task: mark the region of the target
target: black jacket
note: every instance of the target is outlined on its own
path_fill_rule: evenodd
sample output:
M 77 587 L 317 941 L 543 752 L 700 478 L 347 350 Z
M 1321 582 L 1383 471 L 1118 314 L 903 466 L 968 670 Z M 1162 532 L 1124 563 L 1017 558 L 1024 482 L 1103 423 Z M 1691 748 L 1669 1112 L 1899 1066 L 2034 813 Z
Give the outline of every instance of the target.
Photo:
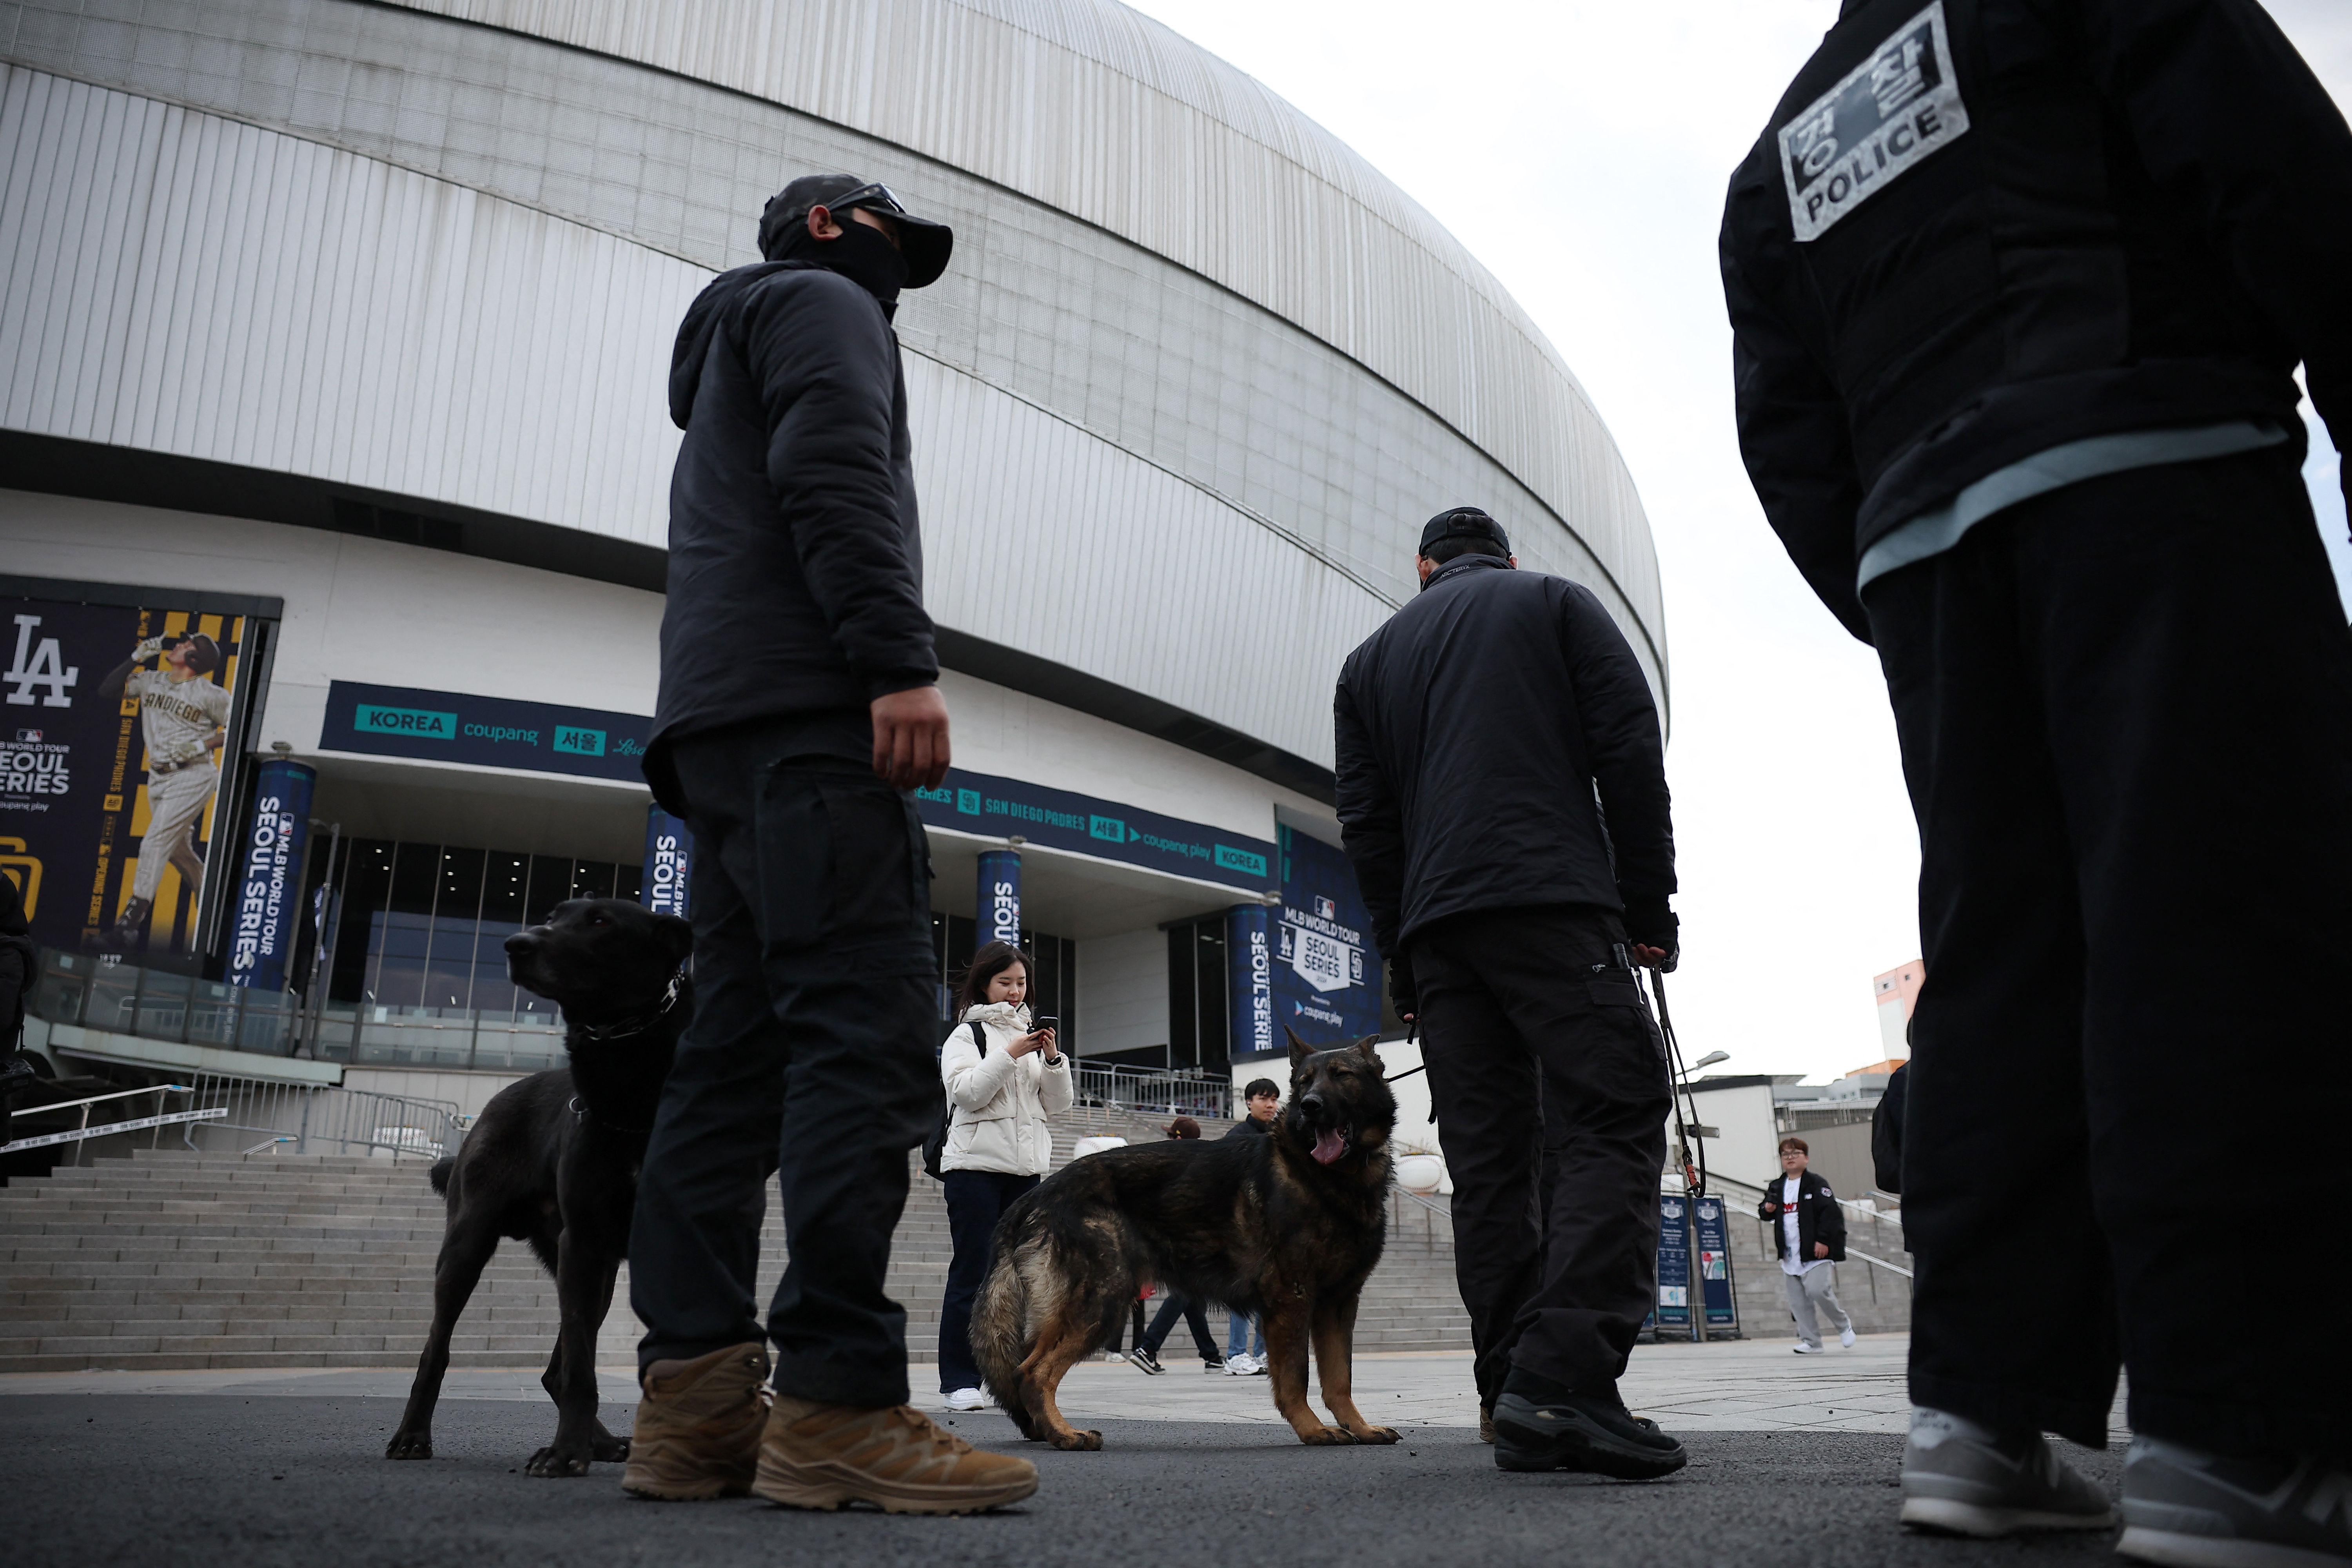
M 1769 520 L 1813 589 L 1858 637 L 1869 636 L 1854 583 L 1860 552 L 1893 528 L 1950 500 L 1972 481 L 2052 447 L 2098 436 L 2246 421 L 2276 426 L 2302 450 L 2294 367 L 2304 361 L 2312 398 L 2342 447 L 2352 433 L 2352 134 L 2326 92 L 2255 0 L 1851 0 L 1731 182 L 1720 242 L 1744 458 Z
M 1270 1123 L 1262 1123 L 1244 1114 L 1222 1136 L 1227 1138 L 1238 1136 L 1269 1136 L 1272 1130 Z
M 1843 1213 L 1829 1184 L 1816 1173 L 1809 1169 L 1799 1178 L 1798 1222 L 1801 1261 L 1814 1261 L 1813 1248 L 1817 1243 L 1827 1243 L 1829 1261 L 1844 1261 L 1846 1232 Z M 1759 1207 L 1759 1217 L 1771 1225 L 1777 1256 L 1787 1258 L 1786 1232 L 1782 1225 L 1779 1201 L 1786 1177 L 1776 1175 L 1767 1184 L 1767 1196 Z
M 1481 910 L 1572 903 L 1624 910 L 1630 934 L 1672 948 L 1675 865 L 1661 728 L 1649 685 L 1622 634 L 1591 593 L 1562 578 L 1513 570 L 1496 557 L 1466 554 L 1439 567 L 1419 595 L 1347 658 L 1335 700 L 1337 802 L 1345 842 L 1381 952 L 1396 955 L 1417 929 L 1449 915 Z
M 855 281 L 810 262 L 758 263 L 721 274 L 697 298 L 679 329 L 669 381 L 671 417 L 686 432 L 674 470 L 660 687 L 648 776 L 660 795 L 667 781 L 658 760 L 667 741 L 744 719 L 866 706 L 875 697 L 936 680 L 932 624 L 921 603 L 921 550 L 898 342 L 879 303 Z
M 1907 1062 L 1898 1065 L 1889 1078 L 1883 1095 L 1872 1114 L 1871 1144 L 1875 1184 L 1881 1192 L 1899 1195 L 1901 1192 L 1901 1154 L 1905 1108 L 1907 1099 Z

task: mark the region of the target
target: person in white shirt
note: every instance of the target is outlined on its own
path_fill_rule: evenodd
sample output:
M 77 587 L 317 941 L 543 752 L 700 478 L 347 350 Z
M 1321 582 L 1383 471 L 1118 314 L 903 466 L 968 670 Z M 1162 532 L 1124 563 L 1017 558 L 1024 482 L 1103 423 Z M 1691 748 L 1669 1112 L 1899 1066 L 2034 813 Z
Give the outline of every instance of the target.
M 1834 1295 L 1834 1262 L 1843 1258 L 1845 1233 L 1843 1213 L 1827 1182 L 1809 1171 L 1809 1146 L 1801 1137 L 1785 1137 L 1779 1146 L 1783 1179 L 1772 1184 L 1759 1209 L 1759 1218 L 1777 1222 L 1780 1257 L 1790 1309 L 1801 1333 L 1796 1353 L 1818 1353 L 1824 1349 L 1818 1315 L 1825 1314 L 1838 1331 L 1842 1345 L 1852 1348 L 1855 1338 L 1851 1320 Z
M 1026 955 L 1011 944 L 993 941 L 976 952 L 958 994 L 959 1026 L 943 1043 L 940 1070 L 952 1114 L 940 1163 L 954 1249 L 942 1303 L 939 1346 L 940 1388 L 950 1409 L 979 1409 L 986 1403 L 968 1338 L 971 1310 L 992 1260 L 992 1239 L 1002 1213 L 1050 1172 L 1053 1143 L 1047 1119 L 1073 1104 L 1072 1073 L 1052 1027 L 1033 1030 L 1027 998 L 1030 967 Z

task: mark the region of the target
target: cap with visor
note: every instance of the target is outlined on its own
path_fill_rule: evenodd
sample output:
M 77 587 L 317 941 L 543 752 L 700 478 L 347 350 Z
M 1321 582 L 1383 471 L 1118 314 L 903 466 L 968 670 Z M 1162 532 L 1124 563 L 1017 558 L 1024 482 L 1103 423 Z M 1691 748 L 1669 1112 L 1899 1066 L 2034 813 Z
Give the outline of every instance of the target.
M 889 219 L 898 231 L 900 252 L 908 265 L 907 288 L 922 288 L 937 280 L 947 268 L 952 247 L 952 230 L 949 225 L 913 215 L 898 194 L 882 182 L 863 181 L 852 174 L 808 174 L 793 180 L 766 205 L 758 237 L 763 256 L 779 257 L 784 235 L 805 222 L 809 211 L 822 205 L 841 222 L 851 210 L 862 208 Z

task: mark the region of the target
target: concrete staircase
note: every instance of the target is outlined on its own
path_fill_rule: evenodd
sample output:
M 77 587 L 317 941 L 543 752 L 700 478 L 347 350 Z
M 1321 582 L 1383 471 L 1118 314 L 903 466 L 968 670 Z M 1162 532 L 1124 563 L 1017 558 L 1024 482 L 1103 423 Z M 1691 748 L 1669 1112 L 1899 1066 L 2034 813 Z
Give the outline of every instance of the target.
M 145 1152 L 16 1182 L 0 1193 L 0 1371 L 413 1366 L 430 1322 L 433 1268 L 445 1215 L 421 1160 L 293 1155 L 239 1156 Z M 1363 1300 L 1357 1342 L 1365 1351 L 1467 1349 L 1469 1329 L 1454 1288 L 1451 1226 L 1400 1199 L 1401 1224 Z M 452 1341 L 454 1366 L 541 1366 L 551 1352 L 557 1317 L 554 1286 L 521 1243 L 505 1242 L 487 1271 Z M 931 1360 L 950 1246 L 941 1188 L 917 1170 L 894 1245 L 888 1290 L 908 1309 L 908 1342 L 917 1361 Z M 599 1342 L 600 1364 L 630 1365 L 641 1328 L 626 1306 L 626 1268 Z M 1158 1137 L 1157 1128 L 1118 1112 L 1093 1110 L 1057 1121 L 1058 1143 L 1099 1131 Z M 772 1190 L 760 1289 L 763 1303 L 782 1268 L 783 1237 Z M 1190 1336 L 1179 1329 L 1162 1355 L 1191 1359 Z

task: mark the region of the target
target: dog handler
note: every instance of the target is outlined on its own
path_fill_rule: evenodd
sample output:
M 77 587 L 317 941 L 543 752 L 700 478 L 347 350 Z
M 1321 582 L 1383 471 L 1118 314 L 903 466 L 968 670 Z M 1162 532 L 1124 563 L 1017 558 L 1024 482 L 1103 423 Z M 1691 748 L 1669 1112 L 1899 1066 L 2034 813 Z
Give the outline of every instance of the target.
M 1918 907 L 1926 950 L 1901 1151 L 1905 1228 L 1916 1262 L 1902 1518 L 1972 1535 L 2110 1523 L 2107 1493 L 2059 1461 L 2042 1433 L 2103 1447 L 2119 1365 L 2127 1368 L 2133 1446 L 2122 1473 L 2123 1553 L 2174 1564 L 2352 1563 L 2345 1423 L 2352 1361 L 2323 1334 L 2249 1329 L 2236 1258 L 2273 1259 L 2300 1301 L 2352 1294 L 2352 1254 L 2314 1237 L 2308 1203 L 2220 1176 L 2278 1165 L 2277 1115 L 2255 1097 L 2216 1098 L 2214 1082 L 2269 1067 L 2281 1041 L 2343 1040 L 2339 988 L 2294 978 L 2341 973 L 2352 935 L 2352 642 L 2303 480 L 2296 363 L 2339 449 L 2352 444 L 2352 132 L 2323 86 L 2255 0 L 1849 0 L 1731 181 L 1721 238 L 1743 455 L 1768 519 L 1819 596 L 1881 658 L 1923 844 Z M 2352 1105 L 2352 1057 L 2334 1048 L 2296 1056 L 2295 1106 Z M 2019 1279 L 2035 1281 L 2034 1310 L 2016 1310 Z
M 1018 1500 L 1037 1484 L 1029 1462 L 977 1451 L 909 1405 L 904 1310 L 884 1291 L 890 1243 L 908 1191 L 908 1152 L 936 1122 L 939 1101 L 926 838 L 907 790 L 939 784 L 949 763 L 948 721 L 922 592 L 903 366 L 891 324 L 901 289 L 928 286 L 945 269 L 952 237 L 946 226 L 913 216 L 887 187 L 840 174 L 796 178 L 766 205 L 758 231 L 762 261 L 720 274 L 688 309 L 673 355 L 670 411 L 685 434 L 674 473 L 659 701 L 645 773 L 659 802 L 688 821 L 700 853 L 692 912 L 698 1005 L 665 1089 L 643 1172 L 631 1238 L 631 1301 L 648 1331 L 639 1348 L 642 1389 L 625 1487 L 645 1497 L 688 1499 L 751 1492 L 794 1507 L 870 1501 L 895 1511 L 961 1512 Z M 765 1168 L 777 1164 L 790 1257 L 764 1330 L 774 1349 L 772 1411 L 758 1396 L 770 1367 L 753 1298 Z
M 1346 659 L 1336 695 L 1337 796 L 1343 832 L 1401 1015 L 1419 1021 L 1442 1144 L 1453 1179 L 1458 1281 L 1473 1323 L 1479 1401 L 1491 1414 L 1502 1468 L 1586 1470 L 1630 1479 L 1667 1474 L 1686 1462 L 1681 1445 L 1626 1412 L 1615 1386 L 1654 1297 L 1660 1184 L 1669 1100 L 1663 1040 L 1642 1002 L 1629 962 L 1672 967 L 1677 951 L 1673 846 L 1660 724 L 1647 679 L 1620 630 L 1591 592 L 1561 578 L 1518 571 L 1503 529 L 1482 510 L 1458 507 L 1429 520 L 1419 543 L 1420 594 Z

